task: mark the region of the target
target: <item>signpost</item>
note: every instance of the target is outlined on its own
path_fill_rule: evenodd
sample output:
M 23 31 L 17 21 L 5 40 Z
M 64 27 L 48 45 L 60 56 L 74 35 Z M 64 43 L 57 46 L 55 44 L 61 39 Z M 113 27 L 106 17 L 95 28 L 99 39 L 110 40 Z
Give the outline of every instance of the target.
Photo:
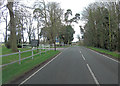
M 56 36 L 56 45 L 59 45 L 59 40 Z
M 31 44 L 33 50 L 33 47 L 37 47 L 37 51 L 38 53 L 39 41 L 40 40 L 33 40 L 32 39 Z M 33 52 L 32 51 L 32 53 L 33 53 Z M 33 57 L 32 56 L 32 58 L 33 58 Z
M 31 46 L 34 47 L 38 47 L 39 45 L 39 40 L 32 40 L 31 42 Z

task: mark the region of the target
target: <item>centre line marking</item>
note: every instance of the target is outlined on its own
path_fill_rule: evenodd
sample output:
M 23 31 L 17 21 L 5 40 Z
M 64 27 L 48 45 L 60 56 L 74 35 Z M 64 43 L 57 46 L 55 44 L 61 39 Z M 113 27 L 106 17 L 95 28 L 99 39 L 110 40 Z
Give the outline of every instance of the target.
M 101 86 L 100 85 L 97 79 L 91 69 L 89 65 L 87 63 L 87 66 L 94 80 L 97 85 L 97 86 Z
M 84 56 L 82 54 L 82 58 L 85 60 L 86 60 Z
M 80 52 L 81 54 L 81 51 Z

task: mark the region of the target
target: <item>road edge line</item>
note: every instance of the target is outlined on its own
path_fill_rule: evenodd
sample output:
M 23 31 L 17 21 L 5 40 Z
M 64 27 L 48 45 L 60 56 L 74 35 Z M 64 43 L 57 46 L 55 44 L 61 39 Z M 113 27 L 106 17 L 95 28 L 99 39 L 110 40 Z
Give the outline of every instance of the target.
M 62 55 L 62 52 L 60 53 L 48 62 L 35 72 L 27 78 L 21 82 L 18 86 L 22 85 L 23 84 L 36 74 L 45 67 L 50 63 L 56 59 L 61 53 Z
M 120 63 L 120 62 L 107 56 L 100 53 L 90 49 L 88 49 L 96 53 L 105 57 L 114 61 L 115 62 Z

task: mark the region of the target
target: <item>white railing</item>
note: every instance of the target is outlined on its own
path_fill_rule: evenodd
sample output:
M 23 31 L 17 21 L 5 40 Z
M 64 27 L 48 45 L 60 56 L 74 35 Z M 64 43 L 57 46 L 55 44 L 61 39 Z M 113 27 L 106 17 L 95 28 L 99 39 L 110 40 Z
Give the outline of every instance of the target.
M 39 54 L 41 55 L 41 53 L 45 52 L 46 54 L 46 51 L 51 50 L 49 45 L 49 47 L 45 47 L 45 46 L 41 48 L 32 49 L 34 48 L 30 49 L 32 50 L 22 51 L 22 53 L 19 49 L 19 52 L 15 53 L 8 54 L 4 55 L 0 55 L 0 58 L 4 58 L 5 56 L 16 55 L 14 54 L 19 54 L 19 60 L 13 61 L 9 63 L 0 65 L 0 68 L 8 65 L 13 64 L 17 62 L 19 62 L 20 65 L 21 63 L 21 61 L 26 59 L 31 58 L 33 59 L 34 57 L 35 56 Z M 28 57 L 22 58 L 21 59 L 21 54 L 26 52 L 30 52 L 28 51 L 33 51 L 31 52 L 32 54 L 32 55 Z M 35 50 L 39 50 L 39 53 L 35 54 L 33 52 Z M 40 51 L 43 49 L 45 49 L 45 51 Z

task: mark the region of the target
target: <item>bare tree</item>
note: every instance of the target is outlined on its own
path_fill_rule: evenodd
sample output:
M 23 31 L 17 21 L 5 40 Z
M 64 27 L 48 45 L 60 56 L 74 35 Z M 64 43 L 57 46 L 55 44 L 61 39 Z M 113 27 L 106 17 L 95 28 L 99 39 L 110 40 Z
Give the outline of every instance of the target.
M 16 34 L 16 29 L 15 20 L 14 16 L 15 17 L 13 10 L 13 2 L 8 2 L 7 7 L 9 11 L 10 17 L 10 46 L 13 51 L 18 51 L 17 48 Z
M 77 35 L 77 38 L 80 42 L 80 35 Z

